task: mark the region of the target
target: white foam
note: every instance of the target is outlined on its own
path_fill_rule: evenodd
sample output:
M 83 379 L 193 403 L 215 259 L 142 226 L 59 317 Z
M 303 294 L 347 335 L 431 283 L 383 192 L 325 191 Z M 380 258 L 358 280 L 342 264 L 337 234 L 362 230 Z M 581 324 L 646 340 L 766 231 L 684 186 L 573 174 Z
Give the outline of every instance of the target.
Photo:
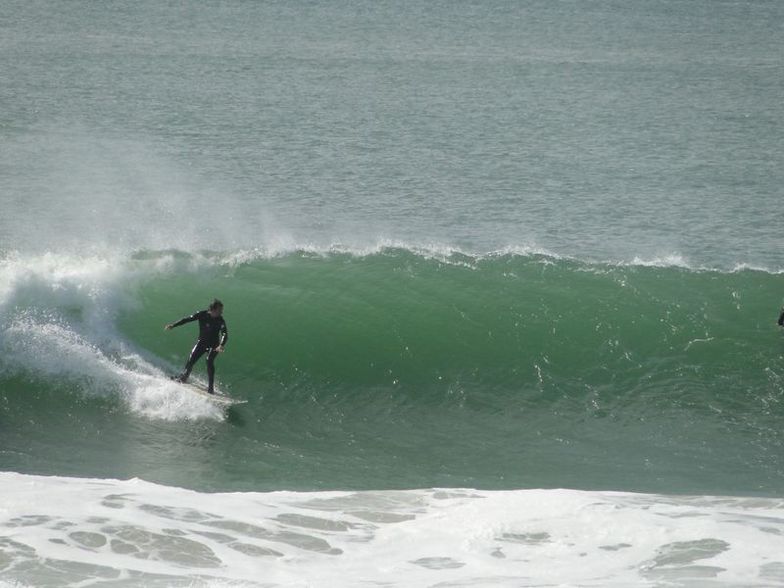
M 555 260 L 566 258 L 546 249 L 533 246 L 510 246 L 499 249 L 482 252 L 437 242 L 414 242 L 383 238 L 364 243 L 329 242 L 325 244 L 305 243 L 290 241 L 275 247 L 267 246 L 234 251 L 210 257 L 198 253 L 195 257 L 204 263 L 215 263 L 236 266 L 260 260 L 273 259 L 297 253 L 316 256 L 349 255 L 359 258 L 369 257 L 395 251 L 406 251 L 426 259 L 434 259 L 445 263 L 466 264 L 466 259 L 475 262 L 499 257 L 512 256 L 528 257 L 539 256 Z
M 779 275 L 784 274 L 784 268 L 774 269 L 765 266 L 754 264 L 740 263 L 735 265 L 732 269 L 732 273 L 738 273 L 747 271 L 774 274 Z
M 132 410 L 153 418 L 168 419 L 223 418 L 221 411 L 206 400 L 190 394 L 169 379 L 162 369 L 130 344 L 118 333 L 114 323 L 118 309 L 135 303 L 132 294 L 135 282 L 151 272 L 166 271 L 176 259 L 166 256 L 135 267 L 123 259 L 109 256 L 75 257 L 51 254 L 24 258 L 14 255 L 0 260 L 0 345 L 3 369 L 12 372 L 22 370 L 37 377 L 42 375 L 65 380 L 81 393 L 96 395 L 116 395 Z
M 672 253 L 666 255 L 650 257 L 650 258 L 635 257 L 630 261 L 622 265 L 627 265 L 647 267 L 672 267 L 688 269 L 694 269 L 694 266 L 681 254 Z
M 587 271 L 603 271 L 609 268 L 637 267 L 654 268 L 674 268 L 700 272 L 734 273 L 752 271 L 774 274 L 784 273 L 784 269 L 744 263 L 738 263 L 732 266 L 704 265 L 697 264 L 681 253 L 670 253 L 646 257 L 638 256 L 627 258 L 594 258 L 564 254 L 536 245 L 511 245 L 495 249 L 479 250 L 436 242 L 418 242 L 381 238 L 363 243 L 350 243 L 335 241 L 325 243 L 303 242 L 289 238 L 257 247 L 240 249 L 217 254 L 192 253 L 189 261 L 194 267 L 218 264 L 234 267 L 260 260 L 274 259 L 294 254 L 302 254 L 327 257 L 331 255 L 349 255 L 359 258 L 369 257 L 399 250 L 409 252 L 426 259 L 432 259 L 448 264 L 473 268 L 481 261 L 507 257 L 536 258 L 537 262 L 552 263 L 564 260 L 583 266 Z
M 559 490 L 487 491 L 467 490 L 434 490 L 300 493 L 296 492 L 210 494 L 156 485 L 140 481 L 87 480 L 0 473 L 0 581 L 36 585 L 44 578 L 57 577 L 60 584 L 89 584 L 100 578 L 114 585 L 261 586 L 495 586 L 769 586 L 784 583 L 784 501 L 776 499 L 662 496 L 624 493 Z

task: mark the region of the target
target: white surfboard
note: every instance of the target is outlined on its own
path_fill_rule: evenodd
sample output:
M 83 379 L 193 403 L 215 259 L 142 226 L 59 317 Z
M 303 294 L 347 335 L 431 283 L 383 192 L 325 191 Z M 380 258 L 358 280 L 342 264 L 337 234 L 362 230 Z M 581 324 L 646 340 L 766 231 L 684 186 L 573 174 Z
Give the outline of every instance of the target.
M 206 399 L 215 404 L 222 406 L 231 406 L 233 405 L 247 403 L 247 400 L 236 399 L 223 394 L 217 389 L 215 394 L 209 394 L 205 385 L 197 381 L 192 381 L 185 383 L 177 382 L 190 392 L 198 395 Z

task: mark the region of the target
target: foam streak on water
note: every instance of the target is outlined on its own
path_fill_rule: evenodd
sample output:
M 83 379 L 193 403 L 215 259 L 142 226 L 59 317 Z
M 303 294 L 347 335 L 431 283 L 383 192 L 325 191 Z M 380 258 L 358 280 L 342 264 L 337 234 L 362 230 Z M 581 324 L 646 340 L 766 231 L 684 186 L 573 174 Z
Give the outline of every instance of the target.
M 207 494 L 134 480 L 124 481 L 47 477 L 2 473 L 0 479 L 0 581 L 18 585 L 185 586 L 553 586 L 771 586 L 784 580 L 784 502 L 774 499 L 668 496 L 606 492 L 555 490 L 495 491 L 429 489 L 405 491 Z

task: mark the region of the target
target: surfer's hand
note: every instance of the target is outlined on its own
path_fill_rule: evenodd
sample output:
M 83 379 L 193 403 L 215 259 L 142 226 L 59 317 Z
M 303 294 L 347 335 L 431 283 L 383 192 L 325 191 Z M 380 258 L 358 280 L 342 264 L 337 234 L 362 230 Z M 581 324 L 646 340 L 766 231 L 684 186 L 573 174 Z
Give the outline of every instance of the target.
M 221 345 L 220 345 L 214 350 L 219 353 L 225 352 L 224 351 L 224 347 Z
M 165 330 L 168 330 L 166 331 L 173 329 L 172 324 L 168 324 L 164 326 Z

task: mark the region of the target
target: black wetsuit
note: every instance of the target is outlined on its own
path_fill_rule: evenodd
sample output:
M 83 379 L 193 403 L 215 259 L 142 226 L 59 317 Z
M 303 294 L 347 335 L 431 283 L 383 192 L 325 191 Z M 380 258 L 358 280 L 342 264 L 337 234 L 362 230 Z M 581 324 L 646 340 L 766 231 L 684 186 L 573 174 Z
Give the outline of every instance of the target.
M 199 337 L 192 351 L 183 371 L 176 379 L 182 382 L 186 382 L 195 363 L 204 353 L 208 352 L 207 359 L 208 383 L 208 392 L 213 392 L 215 370 L 214 365 L 214 360 L 218 353 L 215 349 L 219 346 L 224 346 L 228 340 L 228 334 L 225 321 L 222 316 L 214 317 L 210 315 L 208 310 L 204 310 L 179 320 L 172 324 L 172 328 L 197 320 L 199 321 Z

